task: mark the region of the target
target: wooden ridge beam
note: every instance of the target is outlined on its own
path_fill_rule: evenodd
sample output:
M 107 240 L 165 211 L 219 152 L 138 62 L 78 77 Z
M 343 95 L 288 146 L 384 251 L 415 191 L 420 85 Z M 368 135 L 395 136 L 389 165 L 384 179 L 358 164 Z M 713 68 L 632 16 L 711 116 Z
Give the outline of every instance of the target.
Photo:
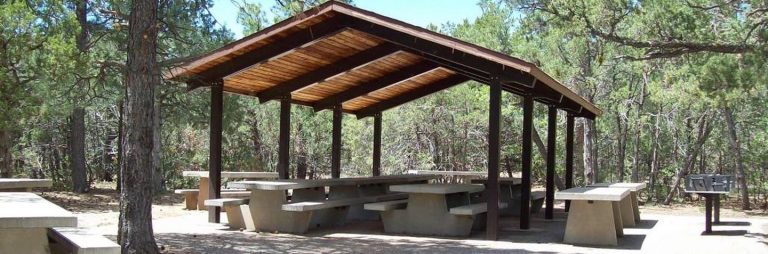
M 293 33 L 283 38 L 251 51 L 233 58 L 223 63 L 188 78 L 187 84 L 193 89 L 197 86 L 207 84 L 211 81 L 223 78 L 244 69 L 261 63 L 294 49 L 308 46 L 340 32 L 346 29 L 346 25 L 351 19 L 347 16 L 340 15 Z
M 404 68 L 393 73 L 389 73 L 381 77 L 348 89 L 342 92 L 330 96 L 316 102 L 313 106 L 315 111 L 319 111 L 330 108 L 337 104 L 362 96 L 374 91 L 408 80 L 416 76 L 435 70 L 439 66 L 426 62 L 420 62 Z
M 396 97 L 372 105 L 356 111 L 357 112 L 353 113 L 357 115 L 358 119 L 374 115 L 378 113 L 431 94 L 454 86 L 468 81 L 469 79 L 461 75 L 452 75 L 452 76 L 439 80 Z
M 297 77 L 269 88 L 261 92 L 257 95 L 261 103 L 285 96 L 295 91 L 303 88 L 323 81 L 361 67 L 386 57 L 398 51 L 398 48 L 388 43 L 384 43 L 342 59 L 338 61 L 316 69 Z

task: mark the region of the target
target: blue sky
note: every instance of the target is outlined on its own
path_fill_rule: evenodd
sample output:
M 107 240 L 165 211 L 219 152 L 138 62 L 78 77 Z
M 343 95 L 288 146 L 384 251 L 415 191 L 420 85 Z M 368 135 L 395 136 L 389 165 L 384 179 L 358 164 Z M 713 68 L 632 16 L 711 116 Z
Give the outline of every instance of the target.
M 353 0 L 356 6 L 379 14 L 407 22 L 415 25 L 424 27 L 431 23 L 438 25 L 448 22 L 458 23 L 465 19 L 472 20 L 482 14 L 476 0 Z M 237 38 L 242 38 L 242 26 L 236 22 L 237 13 L 237 9 L 231 0 L 216 0 L 211 12 L 218 21 L 226 26 L 235 33 Z M 246 1 L 260 3 L 264 10 L 266 10 L 268 19 L 272 21 L 272 15 L 270 10 L 275 3 L 275 0 L 246 0 Z

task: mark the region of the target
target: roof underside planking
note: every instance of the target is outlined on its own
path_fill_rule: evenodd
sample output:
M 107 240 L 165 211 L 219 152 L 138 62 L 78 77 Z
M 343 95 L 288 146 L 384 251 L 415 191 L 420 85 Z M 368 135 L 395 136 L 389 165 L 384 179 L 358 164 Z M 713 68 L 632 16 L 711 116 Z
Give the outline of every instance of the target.
M 559 108 L 581 117 L 593 119 L 602 114 L 601 110 L 552 78 L 531 63 L 447 36 L 338 2 L 330 1 L 172 69 L 164 74 L 166 79 L 186 82 L 191 89 L 223 81 L 225 92 L 258 97 L 261 102 L 277 99 L 290 98 L 293 103 L 310 106 L 317 110 L 330 109 L 340 104 L 343 111 L 362 117 L 372 116 L 383 111 L 470 80 L 483 83 L 502 82 L 504 90 L 520 95 L 530 94 L 539 102 Z

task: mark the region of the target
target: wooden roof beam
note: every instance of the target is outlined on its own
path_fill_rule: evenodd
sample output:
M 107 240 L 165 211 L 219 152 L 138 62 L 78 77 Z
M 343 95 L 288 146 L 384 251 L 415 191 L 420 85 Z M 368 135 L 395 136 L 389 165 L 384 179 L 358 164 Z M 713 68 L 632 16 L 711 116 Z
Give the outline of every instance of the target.
M 389 73 L 381 77 L 348 89 L 342 92 L 335 94 L 316 102 L 313 107 L 317 111 L 331 108 L 333 106 L 344 102 L 367 94 L 380 89 L 403 82 L 412 78 L 434 70 L 439 67 L 437 65 L 427 62 L 422 61 L 404 68 L 393 73 Z
M 354 112 L 359 119 L 365 117 L 372 116 L 378 113 L 398 106 L 437 92 L 457 85 L 465 82 L 469 80 L 467 77 L 460 75 L 452 75 L 452 76 L 439 80 L 396 97 L 377 103 Z
M 412 50 L 411 52 L 426 58 L 432 61 L 441 61 L 441 65 L 456 68 L 471 69 L 478 73 L 497 73 L 503 83 L 513 83 L 524 86 L 531 87 L 535 79 L 533 76 L 516 69 L 509 67 L 505 67 L 503 64 L 470 54 L 466 54 L 462 52 L 435 42 L 418 38 L 409 34 L 382 26 L 370 23 L 364 20 L 354 19 L 348 23 L 350 28 L 378 37 L 378 38 Z
M 257 95 L 261 103 L 288 95 L 293 92 L 303 88 L 323 81 L 367 65 L 378 60 L 386 57 L 398 51 L 398 48 L 388 43 L 378 45 L 322 67 L 313 70 L 308 73 L 299 76 L 279 84 L 275 85 L 260 92 Z
M 207 84 L 214 80 L 218 80 L 244 69 L 271 59 L 293 49 L 308 46 L 340 32 L 346 29 L 346 25 L 350 20 L 349 16 L 339 15 L 323 22 L 307 27 L 275 41 L 241 55 L 235 57 L 210 69 L 189 77 L 187 83 L 192 90 L 198 86 Z

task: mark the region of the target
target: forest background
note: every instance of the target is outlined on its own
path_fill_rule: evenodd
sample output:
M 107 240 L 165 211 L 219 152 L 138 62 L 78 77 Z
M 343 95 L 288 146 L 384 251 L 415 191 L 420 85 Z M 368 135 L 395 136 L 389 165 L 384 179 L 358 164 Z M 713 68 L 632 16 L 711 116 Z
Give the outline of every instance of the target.
M 690 173 L 722 173 L 736 176 L 737 199 L 740 209 L 768 209 L 768 114 L 768 1 L 717 0 L 657 1 L 587 0 L 480 0 L 481 15 L 458 23 L 432 24 L 426 28 L 532 62 L 606 112 L 595 121 L 576 121 L 576 183 L 628 181 L 649 183 L 648 202 L 668 204 L 685 198 L 679 179 Z M 86 193 L 96 181 L 115 181 L 119 174 L 125 90 L 124 77 L 129 4 L 125 1 L 0 0 L 0 129 L 0 177 L 52 178 L 56 188 Z M 383 113 L 382 174 L 399 174 L 411 169 L 468 171 L 486 171 L 487 161 L 488 86 L 471 81 Z M 156 87 L 152 173 L 155 189 L 161 191 L 192 186 L 192 180 L 181 177 L 183 170 L 207 170 L 208 152 L 209 91 L 205 88 L 188 91 L 182 83 L 164 82 Z M 224 108 L 223 171 L 274 171 L 277 163 L 278 103 L 226 94 Z M 186 1 L 168 0 L 160 2 L 158 52 L 164 69 L 234 41 L 234 32 L 218 23 L 209 10 L 217 1 L 205 0 Z M 295 106 L 291 115 L 291 170 L 292 177 L 325 178 L 330 176 L 331 112 Z M 373 119 L 343 118 L 342 176 L 370 175 L 372 161 Z M 238 8 L 237 18 L 247 35 L 325 1 L 319 0 L 278 0 L 269 10 L 256 3 L 233 1 Z M 522 111 L 519 96 L 504 94 L 502 108 L 502 169 L 506 172 L 520 172 Z M 534 113 L 534 183 L 543 184 L 546 118 L 546 106 L 537 104 Z M 564 114 L 558 118 L 557 172 L 560 179 L 564 170 Z

